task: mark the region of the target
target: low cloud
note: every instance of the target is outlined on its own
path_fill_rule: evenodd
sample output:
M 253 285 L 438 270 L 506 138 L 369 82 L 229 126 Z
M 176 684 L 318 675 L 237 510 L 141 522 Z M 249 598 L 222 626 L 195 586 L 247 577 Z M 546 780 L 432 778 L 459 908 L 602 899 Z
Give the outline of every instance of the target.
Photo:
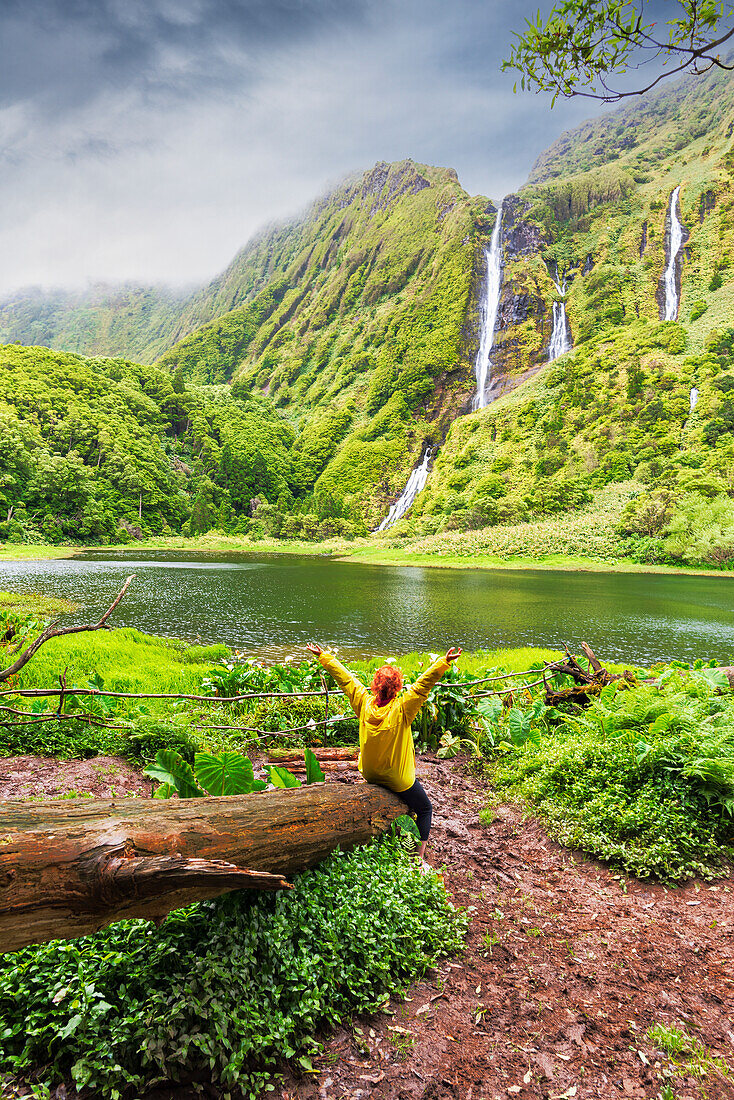
M 300 210 L 331 181 L 380 159 L 412 159 L 455 167 L 466 189 L 498 198 L 523 182 L 536 155 L 559 132 L 590 114 L 589 104 L 563 104 L 551 114 L 546 97 L 512 95 L 512 79 L 498 70 L 512 32 L 523 20 L 498 0 L 458 0 L 451 7 L 437 0 L 76 0 L 6 0 L 0 12 L 0 179 L 2 291 L 30 283 L 70 286 L 93 280 L 195 282 L 213 276 L 260 225 Z

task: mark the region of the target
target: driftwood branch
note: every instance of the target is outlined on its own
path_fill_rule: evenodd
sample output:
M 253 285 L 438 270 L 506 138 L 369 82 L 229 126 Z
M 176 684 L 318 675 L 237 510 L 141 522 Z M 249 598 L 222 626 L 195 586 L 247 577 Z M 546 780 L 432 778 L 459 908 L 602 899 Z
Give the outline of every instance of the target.
M 0 682 L 6 681 L 22 669 L 31 659 L 42 645 L 52 638 L 75 633 L 94 631 L 102 629 L 110 629 L 107 621 L 124 596 L 135 575 L 135 573 L 127 578 L 121 590 L 106 612 L 96 624 L 62 627 L 58 625 L 60 620 L 56 620 L 47 627 L 18 657 L 14 663 L 4 670 L 0 670 Z M 59 690 L 54 689 L 52 694 L 69 695 L 72 691 L 66 691 L 63 682 Z

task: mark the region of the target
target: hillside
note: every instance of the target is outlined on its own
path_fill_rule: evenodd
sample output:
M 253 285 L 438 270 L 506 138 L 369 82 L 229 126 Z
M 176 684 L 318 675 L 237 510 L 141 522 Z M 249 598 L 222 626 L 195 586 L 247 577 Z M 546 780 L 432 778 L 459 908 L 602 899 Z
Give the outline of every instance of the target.
M 397 546 L 414 539 L 435 553 L 450 536 L 453 552 L 480 553 L 498 545 L 523 546 L 531 526 L 559 521 L 557 545 L 597 519 L 609 537 L 586 548 L 598 556 L 630 555 L 641 560 L 725 564 L 734 559 L 734 451 L 730 391 L 734 390 L 734 283 L 731 276 L 731 212 L 734 207 L 734 82 L 726 73 L 683 81 L 565 134 L 539 158 L 524 189 L 502 200 L 500 224 L 494 204 L 465 194 L 453 171 L 405 162 L 381 164 L 346 181 L 290 223 L 263 230 L 208 287 L 151 315 L 143 340 L 180 337 L 151 368 L 124 366 L 149 388 L 174 384 L 182 401 L 260 412 L 267 442 L 273 434 L 273 483 L 249 475 L 255 456 L 243 439 L 227 441 L 223 423 L 208 432 L 190 415 L 177 426 L 165 420 L 165 398 L 156 395 L 160 448 L 187 466 L 192 474 L 178 518 L 159 513 L 167 526 L 192 529 L 194 501 L 208 501 L 194 523 L 279 538 L 365 530 L 380 523 L 429 445 L 432 455 L 420 466 L 427 482 L 405 517 L 380 538 Z M 475 368 L 485 314 L 487 256 L 494 229 L 501 262 L 487 407 L 474 412 Z M 65 371 L 63 356 L 26 352 L 43 358 L 46 374 Z M 108 361 L 89 360 L 84 370 L 109 374 Z M 81 462 L 93 466 L 104 449 L 91 446 Z M 680 223 L 680 252 L 671 252 L 674 220 Z M 44 446 L 62 453 L 59 439 L 44 436 Z M 574 350 L 550 362 L 572 340 Z M 662 320 L 672 301 L 675 320 Z
M 0 344 L 40 345 L 62 351 L 94 356 L 122 354 L 143 363 L 151 363 L 171 345 L 179 314 L 189 294 L 162 287 L 112 286 L 98 285 L 83 291 L 50 291 L 32 288 L 15 292 L 0 301 Z
M 454 422 L 426 489 L 394 534 L 417 535 L 492 527 L 494 533 L 470 538 L 475 552 L 501 544 L 503 535 L 522 545 L 520 525 L 590 504 L 605 486 L 624 484 L 612 522 L 625 537 L 613 551 L 641 555 L 643 560 L 679 560 L 720 564 L 734 559 L 734 511 L 732 507 L 730 407 L 734 292 L 731 268 L 731 213 L 734 202 L 732 135 L 734 131 L 734 82 L 722 73 L 699 81 L 689 80 L 564 136 L 538 160 L 528 185 L 512 203 L 524 202 L 523 221 L 537 234 L 537 249 L 523 256 L 506 255 L 502 301 L 524 305 L 519 322 L 502 324 L 502 303 L 496 342 L 500 360 L 521 371 L 529 367 L 528 352 L 547 339 L 541 312 L 548 295 L 558 298 L 547 269 L 568 280 L 565 305 L 576 349 L 485 409 Z M 663 276 L 670 239 L 670 195 L 679 185 L 684 241 L 676 280 L 680 299 L 677 322 L 662 321 Z
M 339 494 L 366 511 L 369 523 L 378 521 L 427 443 L 439 441 L 455 417 L 469 408 L 473 389 L 473 360 L 476 332 L 469 313 L 477 288 L 477 243 L 495 213 L 488 200 L 473 200 L 461 189 L 454 172 L 405 162 L 378 165 L 315 204 L 304 219 L 286 235 L 291 252 L 284 247 L 270 282 L 249 304 L 225 314 L 175 346 L 162 357 L 159 365 L 199 381 L 233 381 L 233 392 L 266 394 L 301 431 L 300 452 L 318 491 Z

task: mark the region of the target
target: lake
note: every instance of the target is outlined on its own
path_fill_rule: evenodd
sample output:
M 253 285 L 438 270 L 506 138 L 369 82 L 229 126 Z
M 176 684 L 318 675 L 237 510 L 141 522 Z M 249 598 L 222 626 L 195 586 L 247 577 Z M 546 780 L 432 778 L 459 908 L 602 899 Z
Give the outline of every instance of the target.
M 143 631 L 207 643 L 220 642 L 277 659 L 312 638 L 349 656 L 386 656 L 418 649 L 438 651 L 456 643 L 466 649 L 532 645 L 555 647 L 587 641 L 602 659 L 644 663 L 656 660 L 714 658 L 721 663 L 734 663 L 734 579 L 676 575 L 566 572 L 535 570 L 452 570 L 336 562 L 326 557 L 128 551 L 87 553 L 70 559 L 0 563 L 0 589 L 69 597 L 85 608 L 73 621 L 92 621 L 105 610 L 129 573 L 138 575 L 113 617 L 115 625 L 135 626 Z

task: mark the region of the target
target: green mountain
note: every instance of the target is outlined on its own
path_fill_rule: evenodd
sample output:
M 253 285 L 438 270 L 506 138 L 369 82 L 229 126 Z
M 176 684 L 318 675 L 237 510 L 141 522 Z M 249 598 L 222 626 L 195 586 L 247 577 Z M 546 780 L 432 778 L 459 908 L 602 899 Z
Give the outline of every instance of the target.
M 0 344 L 40 345 L 63 351 L 95 356 L 123 354 L 143 363 L 151 363 L 167 349 L 180 331 L 176 324 L 188 294 L 163 287 L 112 286 L 98 285 L 83 291 L 46 291 L 36 288 L 17 291 L 0 302 Z
M 501 368 L 533 374 L 532 356 L 549 338 L 548 303 L 560 296 L 547 271 L 562 273 L 568 284 L 565 304 L 576 349 L 485 409 L 453 423 L 426 489 L 403 524 L 404 533 L 422 534 L 493 527 L 493 537 L 473 541 L 478 553 L 522 538 L 517 526 L 586 505 L 607 485 L 621 486 L 614 523 L 623 537 L 616 550 L 656 560 L 734 561 L 734 513 L 731 504 L 734 447 L 731 433 L 734 302 L 731 237 L 734 202 L 734 82 L 723 74 L 683 82 L 565 135 L 538 160 L 522 193 L 526 231 L 537 234 L 536 251 L 507 258 L 497 343 Z M 670 242 L 670 196 L 680 186 L 680 215 L 685 239 L 676 275 L 680 301 L 677 321 L 663 321 L 663 278 Z
M 271 282 L 246 305 L 230 311 L 174 346 L 160 359 L 160 365 L 198 382 L 232 381 L 233 393 L 262 393 L 285 412 L 301 433 L 297 451 L 315 491 L 342 495 L 365 513 L 370 524 L 377 522 L 427 443 L 440 440 L 457 414 L 468 409 L 472 398 L 474 333 L 468 316 L 479 282 L 476 262 L 480 235 L 487 229 L 487 200 L 472 200 L 463 192 L 453 171 L 405 163 L 378 165 L 321 200 L 285 236 Z M 242 286 L 253 265 L 247 252 L 236 261 L 237 273 L 229 280 Z
M 465 194 L 453 171 L 402 161 L 353 176 L 291 223 L 269 228 L 247 245 L 218 279 L 184 300 L 129 291 L 127 321 L 112 306 L 106 329 L 89 322 L 89 339 L 121 341 L 117 354 L 141 358 L 165 348 L 152 368 L 108 360 L 74 360 L 78 369 L 143 393 L 158 411 L 125 398 L 123 422 L 134 418 L 158 439 L 159 466 L 180 494 L 178 512 L 108 477 L 103 412 L 84 411 L 85 442 L 25 406 L 9 385 L 0 397 L 25 434 L 21 448 L 79 460 L 104 489 L 113 528 L 117 514 L 145 529 L 205 530 L 207 524 L 279 537 L 350 534 L 378 525 L 431 445 L 428 482 L 404 518 L 381 537 L 391 540 L 420 539 L 424 550 L 478 553 L 535 545 L 641 558 L 724 563 L 734 559 L 734 398 L 734 285 L 730 244 L 734 203 L 734 80 L 724 73 L 683 81 L 565 134 L 539 158 L 522 192 L 504 198 L 495 244 L 503 257 L 486 408 L 474 411 L 475 369 L 488 309 L 487 256 L 497 217 L 495 204 Z M 60 392 L 72 383 L 67 360 L 56 353 L 4 348 L 0 357 L 17 375 L 32 369 L 60 379 L 51 401 L 75 405 Z M 25 307 L 25 330 L 54 336 L 39 307 Z M 59 333 L 72 314 L 59 311 L 54 322 Z M 255 446 L 248 439 L 253 416 L 259 423 Z M 571 338 L 574 350 L 550 362 Z M 677 320 L 663 320 L 671 301 Z

